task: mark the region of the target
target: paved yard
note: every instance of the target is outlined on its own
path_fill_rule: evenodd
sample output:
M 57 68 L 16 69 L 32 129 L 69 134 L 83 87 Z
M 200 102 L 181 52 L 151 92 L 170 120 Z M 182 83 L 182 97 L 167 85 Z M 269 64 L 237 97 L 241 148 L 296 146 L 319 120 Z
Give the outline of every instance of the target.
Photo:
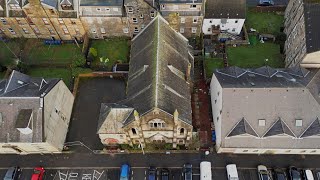
M 69 132 L 67 138 L 67 142 L 81 141 L 85 145 L 94 150 L 101 150 L 103 147 L 97 134 L 96 134 L 100 108 L 101 103 L 112 103 L 117 102 L 125 98 L 125 82 L 121 80 L 115 79 L 105 78 L 99 77 L 101 78 L 83 78 L 80 80 L 77 95 L 74 106 L 73 114 L 69 128 Z

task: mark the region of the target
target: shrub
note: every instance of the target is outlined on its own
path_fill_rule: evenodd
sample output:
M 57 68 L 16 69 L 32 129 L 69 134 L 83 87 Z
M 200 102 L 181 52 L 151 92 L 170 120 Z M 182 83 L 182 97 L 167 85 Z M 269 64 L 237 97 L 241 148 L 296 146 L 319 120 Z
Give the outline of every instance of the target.
M 91 47 L 89 50 L 89 55 L 90 53 L 93 57 L 97 57 L 98 53 L 96 49 Z

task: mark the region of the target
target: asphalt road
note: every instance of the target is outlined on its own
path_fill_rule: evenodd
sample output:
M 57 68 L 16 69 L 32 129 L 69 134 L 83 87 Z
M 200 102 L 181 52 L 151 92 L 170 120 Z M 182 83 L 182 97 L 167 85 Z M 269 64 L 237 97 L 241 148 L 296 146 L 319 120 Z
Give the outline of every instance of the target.
M 98 179 L 96 177 L 101 174 L 101 178 L 115 180 L 119 178 L 119 167 L 124 163 L 128 163 L 132 166 L 133 172 L 133 179 L 144 180 L 147 174 L 147 168 L 150 166 L 155 166 L 159 169 L 166 168 L 170 170 L 172 179 L 177 180 L 181 179 L 182 175 L 182 167 L 184 163 L 189 163 L 193 164 L 194 170 L 194 179 L 198 179 L 200 174 L 199 169 L 199 165 L 201 161 L 211 161 L 213 169 L 211 174 L 220 180 L 226 179 L 226 172 L 225 167 L 227 164 L 234 163 L 238 166 L 240 179 L 247 180 L 256 180 L 256 168 L 258 164 L 263 164 L 270 168 L 278 167 L 282 168 L 286 168 L 293 165 L 299 168 L 309 168 L 317 172 L 320 170 L 320 156 L 312 155 L 308 156 L 292 155 L 239 155 L 211 154 L 206 157 L 203 153 L 165 154 L 115 154 L 111 155 L 86 153 L 74 153 L 69 154 L 37 155 L 0 155 L 0 178 L 4 175 L 7 168 L 13 166 L 19 166 L 23 168 L 22 179 L 29 179 L 32 173 L 33 166 L 44 166 L 47 170 L 46 179 L 50 180 L 52 179 L 56 180 L 69 179 L 85 179 L 84 176 L 91 176 L 91 179 Z

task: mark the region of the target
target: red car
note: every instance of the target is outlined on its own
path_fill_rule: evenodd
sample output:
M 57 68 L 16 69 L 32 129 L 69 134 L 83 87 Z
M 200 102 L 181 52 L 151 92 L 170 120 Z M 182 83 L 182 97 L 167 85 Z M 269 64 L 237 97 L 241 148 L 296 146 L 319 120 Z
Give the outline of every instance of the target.
M 32 175 L 31 180 L 43 180 L 44 175 L 45 171 L 46 170 L 42 167 L 38 167 L 34 168 L 34 171 Z

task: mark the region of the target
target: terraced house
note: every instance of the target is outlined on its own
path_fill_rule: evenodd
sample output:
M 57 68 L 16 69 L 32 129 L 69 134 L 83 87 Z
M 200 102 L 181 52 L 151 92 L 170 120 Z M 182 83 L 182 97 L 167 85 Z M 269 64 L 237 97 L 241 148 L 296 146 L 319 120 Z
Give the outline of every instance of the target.
M 97 39 L 102 39 L 107 37 L 120 36 L 125 36 L 132 37 L 137 34 L 146 27 L 153 18 L 160 12 L 170 24 L 175 30 L 179 31 L 187 37 L 200 34 L 203 16 L 204 1 L 200 0 L 184 1 L 177 0 L 175 1 L 126 0 L 107 0 L 103 1 L 99 0 L 32 0 L 28 1 L 24 0 L 0 0 L 0 36 L 5 36 L 9 38 L 15 38 L 19 37 L 48 39 L 59 40 L 81 40 L 86 33 L 90 38 Z
M 320 37 L 319 33 L 320 29 L 319 21 L 320 13 L 320 0 L 290 0 L 285 13 L 285 27 L 284 31 L 287 36 L 284 49 L 286 57 L 285 62 L 287 67 L 292 67 L 300 64 L 302 66 L 308 68 L 320 68 L 320 43 L 319 41 Z
M 255 69 L 243 69 L 236 67 L 231 67 L 216 70 L 212 78 L 211 85 L 211 94 L 213 117 L 217 137 L 216 148 L 218 153 L 277 154 L 320 154 L 320 146 L 319 142 L 320 128 L 320 100 L 319 96 L 320 84 L 320 73 L 318 69 L 314 69 L 310 71 L 300 67 L 296 67 L 285 69 L 274 69 L 267 66 Z
M 170 143 L 175 147 L 179 144 L 189 145 L 192 137 L 193 128 L 192 123 L 191 94 L 191 90 L 193 71 L 193 57 L 190 52 L 190 47 L 188 44 L 188 40 L 179 33 L 173 30 L 165 19 L 159 15 L 153 19 L 151 23 L 132 40 L 131 53 L 129 68 L 127 92 L 127 98 L 120 102 L 113 104 L 102 104 L 101 107 L 99 123 L 97 133 L 104 145 L 109 146 L 124 144 L 134 145 L 135 144 L 144 146 L 151 143 Z
M 59 153 L 62 151 L 67 133 L 74 100 L 73 96 L 62 80 L 58 79 L 48 79 L 31 77 L 14 70 L 9 79 L 0 80 L 0 154 L 20 154 L 43 153 Z

